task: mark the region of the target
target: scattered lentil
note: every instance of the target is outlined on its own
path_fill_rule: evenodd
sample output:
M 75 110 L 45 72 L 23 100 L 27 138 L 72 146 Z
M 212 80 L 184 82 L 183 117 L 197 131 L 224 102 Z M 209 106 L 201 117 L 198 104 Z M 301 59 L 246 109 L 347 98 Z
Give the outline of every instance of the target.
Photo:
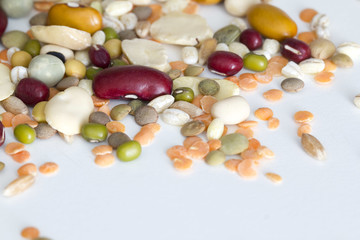
M 43 164 L 39 167 L 39 172 L 44 175 L 52 175 L 58 172 L 59 168 L 58 164 L 57 164 L 53 162 L 47 162 Z

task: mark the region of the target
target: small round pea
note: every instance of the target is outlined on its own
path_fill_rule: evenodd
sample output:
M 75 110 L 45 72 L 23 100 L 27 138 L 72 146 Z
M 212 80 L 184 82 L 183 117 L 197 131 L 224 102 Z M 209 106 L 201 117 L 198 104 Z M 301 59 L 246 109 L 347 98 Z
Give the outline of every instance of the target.
M 113 28 L 109 27 L 106 27 L 101 30 L 105 33 L 105 41 L 107 41 L 111 39 L 117 39 L 118 37 L 116 32 Z
M 104 125 L 96 123 L 89 123 L 84 125 L 83 125 L 81 129 L 81 134 L 84 139 L 90 142 L 100 142 L 106 140 L 108 134 L 108 130 L 107 129 Z
M 28 52 L 24 51 L 18 51 L 14 53 L 11 58 L 11 64 L 13 67 L 20 66 L 24 67 L 28 67 L 32 59 L 32 57 Z
M 220 86 L 215 80 L 211 79 L 205 79 L 201 81 L 198 86 L 199 90 L 199 92 L 203 95 L 210 95 L 212 96 L 219 92 L 220 88 Z
M 129 65 L 126 61 L 119 59 L 115 59 L 111 61 L 111 66 L 120 66 Z
M 173 91 L 173 94 L 172 94 L 175 99 L 175 101 L 183 101 L 192 102 L 194 98 L 194 93 L 192 89 L 188 87 L 180 87 L 182 88 L 178 88 Z
M 109 54 L 111 59 L 113 59 L 118 58 L 121 54 L 122 51 L 121 46 L 121 40 L 117 39 L 111 39 L 107 41 L 104 44 L 105 49 L 107 50 Z
M 70 59 L 65 62 L 65 72 L 67 76 L 71 76 L 76 77 L 79 79 L 85 78 L 84 77 L 86 73 L 86 68 L 84 64 L 78 60 L 74 59 Z
M 264 71 L 266 69 L 268 62 L 265 56 L 261 55 L 253 54 L 254 53 L 249 53 L 245 55 L 243 59 L 244 67 L 247 69 L 258 72 Z
M 139 142 L 132 140 L 133 141 L 129 141 L 122 144 L 118 147 L 116 152 L 117 156 L 121 161 L 125 161 L 126 162 L 134 160 L 140 156 L 141 152 L 141 146 L 139 143 Z
M 30 39 L 30 41 L 29 39 L 25 45 L 24 50 L 24 51 L 28 52 L 32 57 L 34 57 L 40 54 L 40 52 L 41 46 L 39 41 L 34 39 Z
M 216 151 L 212 151 L 206 156 L 205 161 L 208 164 L 213 166 L 220 165 L 224 163 L 226 159 L 226 154 L 219 150 L 214 150 Z
M 102 70 L 104 69 L 101 68 L 92 66 L 92 67 L 87 68 L 86 71 L 86 78 L 92 80 L 94 79 L 95 75 L 101 71 Z
M 33 142 L 36 138 L 36 134 L 35 130 L 28 125 L 26 124 L 18 124 L 14 129 L 14 135 L 16 139 L 20 142 L 25 144 L 29 144 Z

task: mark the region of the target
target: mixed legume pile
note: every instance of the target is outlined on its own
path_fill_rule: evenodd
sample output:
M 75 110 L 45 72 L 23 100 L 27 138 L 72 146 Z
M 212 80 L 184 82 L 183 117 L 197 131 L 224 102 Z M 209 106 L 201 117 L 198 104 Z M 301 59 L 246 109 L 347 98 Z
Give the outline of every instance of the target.
M 305 86 L 303 79 L 305 75 L 311 75 L 318 84 L 326 84 L 332 81 L 335 69 L 352 67 L 356 58 L 360 55 L 360 45 L 352 42 L 346 42 L 337 47 L 329 39 L 329 18 L 313 9 L 305 9 L 300 12 L 300 20 L 309 23 L 310 31 L 297 34 L 297 25 L 286 13 L 276 7 L 258 0 L 248 1 L 225 0 L 225 9 L 235 17 L 231 24 L 213 32 L 202 17 L 196 14 L 200 4 L 216 4 L 221 0 L 171 0 L 154 3 L 148 0 L 114 1 L 83 0 L 79 3 L 55 0 L 41 1 L 14 1 L 21 5 L 13 5 L 8 1 L 2 0 L 0 14 L 0 30 L 1 42 L 5 49 L 0 52 L 1 145 L 5 144 L 5 151 L 14 161 L 23 164 L 18 170 L 18 178 L 9 184 L 4 191 L 4 196 L 13 196 L 24 191 L 34 183 L 37 171 L 45 175 L 52 175 L 60 169 L 56 162 L 48 162 L 38 167 L 32 163 L 24 163 L 30 160 L 30 152 L 25 149 L 25 144 L 32 144 L 37 139 L 48 139 L 57 133 L 67 142 L 73 141 L 73 136 L 79 134 L 87 141 L 97 143 L 92 152 L 95 156 L 95 164 L 101 167 L 109 167 L 118 159 L 125 162 L 137 159 L 141 154 L 142 148 L 153 143 L 156 135 L 161 129 L 158 119 L 170 125 L 181 126 L 181 133 L 185 138 L 183 144 L 174 146 L 165 151 L 177 170 L 190 169 L 194 160 L 203 160 L 211 166 L 222 165 L 246 179 L 255 177 L 262 159 L 273 159 L 276 155 L 254 137 L 253 129 L 259 123 L 248 118 L 252 110 L 240 91 L 254 91 L 262 84 L 267 84 L 277 77 L 286 77 L 281 83 L 281 89 L 271 89 L 263 93 L 263 97 L 270 102 L 279 101 L 284 97 L 284 93 L 300 92 Z M 314 116 L 311 112 L 303 110 L 294 114 L 294 121 L 300 124 L 297 132 L 305 152 L 319 160 L 325 159 L 326 153 L 320 141 L 310 134 L 312 129 L 310 123 Z M 17 18 L 26 16 L 33 7 L 40 12 L 30 19 L 30 31 L 24 32 L 15 30 L 6 32 L 7 17 Z M 253 111 L 256 119 L 267 122 L 269 129 L 276 130 L 280 125 L 279 116 L 266 106 Z M 130 114 L 142 129 L 131 139 L 126 133 L 126 127 L 121 121 Z M 163 43 L 182 46 L 181 60 L 169 62 Z M 11 127 L 17 142 L 5 143 L 5 130 Z M 109 99 L 127 99 L 129 104 L 120 104 L 110 109 Z M 277 173 L 266 173 L 266 177 L 277 184 L 283 180 Z M 200 77 L 206 68 L 220 77 L 214 79 Z M 31 228 L 21 235 L 38 237 Z M 360 97 L 356 96 L 353 103 L 360 107 Z M 4 171 L 5 163 L 0 162 L 0 171 Z M 243 68 L 251 72 L 240 73 Z M 247 23 L 243 18 L 246 14 Z

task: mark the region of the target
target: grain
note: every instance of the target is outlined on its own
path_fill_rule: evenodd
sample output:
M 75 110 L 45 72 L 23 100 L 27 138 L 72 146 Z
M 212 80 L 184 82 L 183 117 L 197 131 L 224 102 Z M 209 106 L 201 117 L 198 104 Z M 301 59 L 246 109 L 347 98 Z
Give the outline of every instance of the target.
M 19 194 L 25 191 L 32 186 L 35 181 L 35 177 L 32 175 L 25 175 L 27 176 L 22 176 L 16 179 L 9 184 L 5 189 L 3 193 L 4 196 L 7 197 L 11 197 Z
M 265 176 L 271 181 L 277 184 L 282 183 L 282 177 L 279 175 L 275 173 L 269 173 L 271 172 L 265 174 Z
M 301 137 L 301 143 L 304 150 L 304 151 L 312 157 L 318 160 L 325 160 L 326 158 L 326 154 L 325 150 L 323 146 L 318 139 L 311 135 L 312 134 L 304 133 Z

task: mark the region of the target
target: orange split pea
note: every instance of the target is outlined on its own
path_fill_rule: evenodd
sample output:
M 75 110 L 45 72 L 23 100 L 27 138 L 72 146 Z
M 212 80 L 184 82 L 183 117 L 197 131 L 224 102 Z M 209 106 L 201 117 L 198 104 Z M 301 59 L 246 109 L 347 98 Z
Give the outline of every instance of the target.
M 202 109 L 205 113 L 209 113 L 211 112 L 211 108 L 217 101 L 217 99 L 216 98 L 212 96 L 206 95 L 207 96 L 203 96 L 200 100 L 200 104 Z
M 334 78 L 334 73 L 330 72 L 321 72 L 317 74 L 316 74 L 314 78 L 317 83 L 322 84 L 327 84 L 331 82 Z
M 19 163 L 23 163 L 29 160 L 30 158 L 30 152 L 26 151 L 28 150 L 25 150 L 21 151 L 11 155 L 12 159 L 17 162 Z
M 95 157 L 95 164 L 101 167 L 108 167 L 114 164 L 115 160 L 115 157 L 110 153 L 106 153 L 108 154 L 98 155 Z
M 172 61 L 174 62 L 169 62 L 171 68 L 175 70 L 179 70 L 183 72 L 188 66 L 189 65 L 182 61 Z
M 239 85 L 239 78 L 236 76 L 229 76 L 225 78 L 224 79 L 232 82 L 236 84 L 237 85 Z
M 257 153 L 261 156 L 265 158 L 271 159 L 275 157 L 275 156 L 274 152 L 267 147 L 265 146 L 261 146 L 257 148 Z
M 239 164 L 242 160 L 240 159 L 230 159 L 226 161 L 225 161 L 224 165 L 226 169 L 230 170 L 231 171 L 236 172 L 237 170 L 237 168 Z
M 176 158 L 185 157 L 187 152 L 187 150 L 184 146 L 180 145 L 175 145 L 168 149 L 166 153 L 168 157 L 172 160 L 174 160 Z
M 257 172 L 253 167 L 254 163 L 253 160 L 249 159 L 245 159 L 240 162 L 237 167 L 237 173 L 242 177 L 245 179 L 251 179 L 257 176 Z
M 189 158 L 199 160 L 204 159 L 209 152 L 210 147 L 209 146 L 206 142 L 202 141 L 195 141 L 188 149 L 186 155 Z
M 250 73 L 244 73 L 239 76 L 238 84 L 241 89 L 245 91 L 252 91 L 258 88 L 258 84 L 254 76 L 254 74 Z
M 199 116 L 193 118 L 193 120 L 199 120 L 203 122 L 205 124 L 206 128 L 210 125 L 211 121 L 213 120 L 211 114 L 210 114 L 204 113 L 206 114 L 203 114 Z
M 1 114 L 2 122 L 2 123 L 4 126 L 4 127 L 8 128 L 6 127 L 11 127 L 12 125 L 12 120 L 15 115 L 13 113 L 9 112 L 5 112 Z
M 20 176 L 33 175 L 34 177 L 37 173 L 37 168 L 35 164 L 31 163 L 27 163 L 27 164 L 22 165 L 24 166 L 19 167 L 17 171 L 19 177 Z
M 182 170 L 181 171 L 190 169 L 192 166 L 193 162 L 192 160 L 185 157 L 176 157 L 178 158 L 174 158 L 173 161 L 174 168 L 178 170 Z
M 28 227 L 24 228 L 21 232 L 21 236 L 24 238 L 29 239 L 35 239 L 39 237 L 40 233 L 40 231 L 35 227 Z
M 297 38 L 302 41 L 308 44 L 309 44 L 313 41 L 317 39 L 317 36 L 315 32 L 314 31 L 311 31 L 307 32 L 303 32 L 299 33 Z
M 121 132 L 125 132 L 125 125 L 120 122 L 116 121 L 111 121 L 106 124 L 106 127 L 110 133 Z
M 5 153 L 9 155 L 12 155 L 20 152 L 24 150 L 25 150 L 25 145 L 21 143 L 17 142 L 10 142 L 12 143 L 8 143 L 5 147 Z
M 307 8 L 301 11 L 299 16 L 302 21 L 309 23 L 311 22 L 314 16 L 318 14 L 319 13 L 315 10 L 310 8 Z
M 263 93 L 263 96 L 266 100 L 271 101 L 278 101 L 282 99 L 283 95 L 283 91 L 282 91 L 278 89 L 271 89 Z
M 200 101 L 203 96 L 204 95 L 198 94 L 199 95 L 195 96 L 192 102 L 192 104 L 193 104 L 199 108 L 201 108 L 201 104 Z
M 159 19 L 162 15 L 162 6 L 159 4 L 150 4 L 149 6 L 152 10 L 152 14 L 150 16 L 147 20 L 151 23 L 152 23 Z
M 96 107 L 101 107 L 105 105 L 109 104 L 110 100 L 108 99 L 103 99 L 98 97 L 94 95 L 91 96 L 93 103 L 93 105 Z
M 312 132 L 312 128 L 310 124 L 303 124 L 300 126 L 299 127 L 297 131 L 297 134 L 300 138 L 302 135 L 302 134 L 306 133 L 310 134 Z
M 266 84 L 270 83 L 273 79 L 273 75 L 266 71 L 262 72 L 259 72 L 254 74 L 255 80 L 260 83 L 265 84 Z
M 272 117 L 273 117 L 273 112 L 270 108 L 264 107 L 262 108 L 258 108 L 254 113 L 255 117 L 261 120 L 267 121 L 268 120 Z
M 314 117 L 314 116 L 311 112 L 307 111 L 299 111 L 294 114 L 294 120 L 298 123 L 308 123 L 312 121 Z
M 326 60 L 323 60 L 325 64 L 325 68 L 324 68 L 323 72 L 330 72 L 335 71 L 337 67 L 335 63 L 334 64 L 331 60 L 327 59 L 324 59 Z
M 214 139 L 210 140 L 207 142 L 209 146 L 209 150 L 210 152 L 216 150 L 220 149 L 221 145 L 222 145 L 220 140 L 218 139 Z
M 195 14 L 197 13 L 199 9 L 199 5 L 193 1 L 190 1 L 187 6 L 183 9 L 183 12 L 189 14 Z
M 254 132 L 249 128 L 246 128 L 240 127 L 234 131 L 237 133 L 243 134 L 243 135 L 248 138 L 252 138 L 254 136 Z
M 111 111 L 109 106 L 108 105 L 104 105 L 100 107 L 99 107 L 98 111 L 103 112 L 107 115 L 109 116 Z
M 142 127 L 138 133 L 134 136 L 134 140 L 139 142 L 141 146 L 146 146 L 152 143 L 155 137 L 155 133 L 160 130 L 160 125 L 156 123 L 151 123 Z
M 239 127 L 245 128 L 249 128 L 256 127 L 258 124 L 258 122 L 253 120 L 248 120 L 241 122 L 236 125 Z
M 193 143 L 197 142 L 198 141 L 202 141 L 202 139 L 200 137 L 196 136 L 189 136 L 188 138 L 187 136 L 183 142 L 183 146 L 187 149 L 189 149 Z
M 261 146 L 260 142 L 256 139 L 255 138 L 251 138 L 247 141 L 249 141 L 248 149 L 256 150 Z
M 50 175 L 54 174 L 58 172 L 59 168 L 58 164 L 57 164 L 53 162 L 47 162 L 45 163 L 39 167 L 39 172 L 45 175 Z
M 108 145 L 100 145 L 98 146 L 97 146 L 92 149 L 92 153 L 95 155 L 103 155 L 107 154 L 112 153 L 113 149 L 112 146 Z
M 18 125 L 23 124 L 27 124 L 32 127 L 36 127 L 38 125 L 37 122 L 32 120 L 29 115 L 23 114 L 17 114 L 12 118 L 11 123 L 12 127 L 14 128 Z
M 279 119 L 274 117 L 271 117 L 268 121 L 268 128 L 271 129 L 277 129 L 279 127 L 280 123 Z

